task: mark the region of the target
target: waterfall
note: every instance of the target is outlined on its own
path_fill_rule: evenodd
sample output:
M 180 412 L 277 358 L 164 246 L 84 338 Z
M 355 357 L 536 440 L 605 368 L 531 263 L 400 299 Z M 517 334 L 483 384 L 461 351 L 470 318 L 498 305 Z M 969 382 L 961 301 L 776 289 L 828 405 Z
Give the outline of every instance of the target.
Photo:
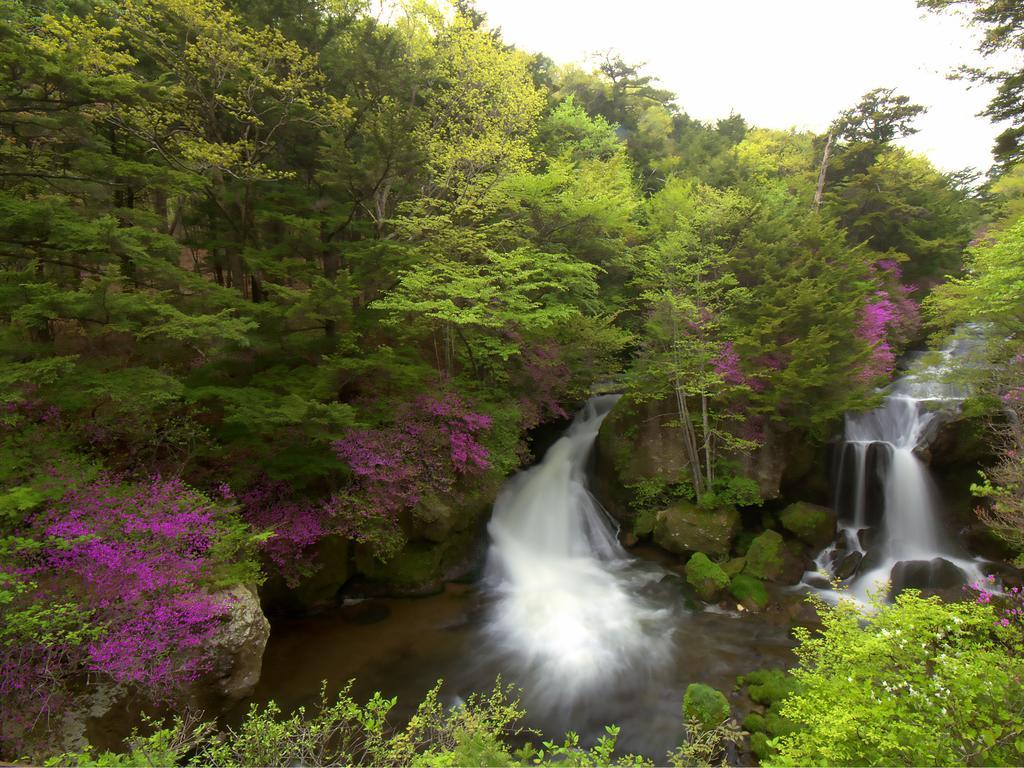
M 491 538 L 485 583 L 492 600 L 485 633 L 525 691 L 531 707 L 551 711 L 564 710 L 594 694 L 613 692 L 617 685 L 642 683 L 642 678 L 671 661 L 673 605 L 650 595 L 665 575 L 663 570 L 630 557 L 618 543 L 616 526 L 587 488 L 586 465 L 601 423 L 618 396 L 593 397 L 539 464 L 508 480 L 499 495 L 488 530 Z
M 930 470 L 915 452 L 928 445 L 941 421 L 955 413 L 967 392 L 948 381 L 953 359 L 977 347 L 977 339 L 961 338 L 940 353 L 916 357 L 905 375 L 891 385 L 881 407 L 872 411 L 846 415 L 843 440 L 838 453 L 835 506 L 840 526 L 838 537 L 816 560 L 817 569 L 844 580 L 852 596 L 863 601 L 884 582 L 891 581 L 926 587 L 951 587 L 982 575 L 976 564 L 946 532 L 940 514 L 940 502 Z M 820 575 L 807 573 L 804 582 L 820 588 Z

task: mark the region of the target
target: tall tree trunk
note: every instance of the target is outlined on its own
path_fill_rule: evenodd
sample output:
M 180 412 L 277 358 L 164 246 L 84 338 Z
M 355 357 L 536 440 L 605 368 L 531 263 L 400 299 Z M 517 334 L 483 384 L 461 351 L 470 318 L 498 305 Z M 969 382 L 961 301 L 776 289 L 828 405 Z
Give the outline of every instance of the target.
M 833 141 L 833 132 L 830 131 L 827 138 L 819 173 L 816 191 L 814 199 L 814 210 L 819 210 L 822 200 L 830 158 Z
M 704 438 L 705 465 L 706 477 L 709 490 L 713 483 L 714 478 L 712 456 L 712 439 L 709 422 L 709 412 L 707 395 L 702 393 L 701 397 L 702 419 Z

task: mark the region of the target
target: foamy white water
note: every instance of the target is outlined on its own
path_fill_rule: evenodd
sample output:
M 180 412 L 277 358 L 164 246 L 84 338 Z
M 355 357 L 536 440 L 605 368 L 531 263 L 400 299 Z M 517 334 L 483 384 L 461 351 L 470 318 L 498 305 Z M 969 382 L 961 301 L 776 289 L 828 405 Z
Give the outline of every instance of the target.
M 602 421 L 617 399 L 617 395 L 592 398 L 567 431 L 547 452 L 540 464 L 513 477 L 500 492 L 489 527 L 492 543 L 488 557 L 486 585 L 494 600 L 485 630 L 490 642 L 515 673 L 533 708 L 565 709 L 599 692 L 607 693 L 626 680 L 634 685 L 646 675 L 672 662 L 673 606 L 642 594 L 664 577 L 664 570 L 630 557 L 618 543 L 616 526 L 587 488 L 586 463 Z
M 851 551 L 864 554 L 863 566 L 846 585 L 852 597 L 862 601 L 891 578 L 894 566 L 903 561 L 931 561 L 939 557 L 961 569 L 965 581 L 982 577 L 978 564 L 944 530 L 940 515 L 940 499 L 928 467 L 914 451 L 930 442 L 940 418 L 955 412 L 966 393 L 948 378 L 953 358 L 976 347 L 979 340 L 968 337 L 955 342 L 940 353 L 920 357 L 905 375 L 892 384 L 882 406 L 870 412 L 847 414 L 838 475 L 837 509 L 840 513 L 841 544 L 828 547 L 815 561 L 818 569 L 834 573 L 835 564 Z M 866 549 L 859 534 L 869 528 L 880 512 L 881 526 Z M 871 487 L 881 488 L 880 498 L 869 499 Z M 868 508 L 881 504 L 881 509 Z

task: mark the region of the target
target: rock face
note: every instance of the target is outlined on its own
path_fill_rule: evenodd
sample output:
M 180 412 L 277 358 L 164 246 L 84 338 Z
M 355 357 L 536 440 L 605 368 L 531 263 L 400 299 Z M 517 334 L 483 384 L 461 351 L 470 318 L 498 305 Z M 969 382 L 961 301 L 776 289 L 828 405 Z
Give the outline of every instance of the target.
M 213 669 L 197 683 L 196 698 L 207 700 L 211 698 L 230 701 L 236 701 L 252 694 L 260 677 L 263 653 L 270 633 L 270 625 L 262 611 L 255 590 L 240 584 L 219 592 L 216 596 L 225 598 L 229 605 L 229 616 L 211 643 Z
M 288 585 L 282 576 L 270 577 L 260 588 L 260 599 L 265 611 L 272 615 L 283 614 L 308 614 L 332 608 L 338 604 L 339 592 L 352 575 L 351 550 L 350 542 L 343 537 L 335 535 L 326 537 L 315 544 L 313 556 L 314 571 L 311 575 L 304 577 L 295 585 Z
M 782 526 L 808 545 L 819 550 L 828 545 L 835 535 L 836 529 L 836 515 L 834 511 L 826 507 L 806 502 L 797 502 L 788 506 L 780 513 L 779 518 Z
M 653 535 L 654 542 L 661 547 L 676 554 L 703 552 L 715 557 L 724 557 L 729 554 L 732 542 L 740 526 L 740 515 L 733 507 L 709 511 L 701 509 L 688 502 L 681 501 L 656 513 Z
M 674 417 L 674 409 L 668 401 L 651 401 L 639 404 L 624 395 L 602 422 L 596 443 L 594 483 L 596 493 L 606 508 L 620 521 L 629 522 L 633 516 L 629 505 L 632 495 L 631 487 L 646 481 L 657 480 L 666 484 L 677 484 L 685 481 L 689 475 L 678 428 L 663 426 Z
M 375 596 L 388 595 L 415 596 L 433 594 L 442 590 L 445 582 L 464 578 L 481 566 L 486 553 L 486 538 L 482 530 L 500 484 L 499 478 L 477 479 L 471 490 L 453 493 L 450 498 L 427 497 L 419 504 L 402 524 L 409 541 L 404 548 L 386 562 L 377 559 L 367 546 L 355 545 L 354 568 L 363 579 L 352 587 L 357 593 Z
M 622 522 L 630 522 L 633 516 L 630 505 L 636 486 L 652 481 L 670 485 L 687 482 L 689 473 L 679 428 L 668 425 L 677 418 L 674 403 L 669 399 L 636 403 L 628 395 L 621 398 L 603 422 L 597 439 L 595 463 L 595 488 L 598 496 L 609 511 Z M 782 485 L 820 487 L 826 498 L 828 493 L 827 456 L 800 432 L 770 423 L 765 428 L 763 445 L 753 452 L 736 456 L 743 475 L 756 482 L 763 499 L 774 499 L 780 496 Z M 820 482 L 809 479 L 819 475 Z

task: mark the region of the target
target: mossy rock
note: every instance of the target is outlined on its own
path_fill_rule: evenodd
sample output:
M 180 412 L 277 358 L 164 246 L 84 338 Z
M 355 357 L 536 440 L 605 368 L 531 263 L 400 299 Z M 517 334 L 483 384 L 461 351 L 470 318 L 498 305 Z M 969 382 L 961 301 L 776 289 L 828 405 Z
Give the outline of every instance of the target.
M 708 602 L 714 601 L 717 597 L 729 584 L 729 577 L 721 567 L 710 560 L 704 553 L 698 552 L 690 558 L 685 567 L 687 581 L 695 590 L 700 598 Z
M 805 543 L 814 548 L 821 549 L 828 545 L 834 538 L 836 527 L 836 515 L 834 511 L 826 507 L 806 502 L 796 502 L 786 507 L 780 514 L 780 520 L 784 529 L 792 533 Z
M 738 602 L 749 610 L 759 611 L 764 609 L 769 604 L 769 596 L 763 584 L 760 580 L 744 573 L 740 573 L 732 579 L 729 586 L 729 591 Z
M 698 683 L 692 683 L 686 689 L 683 701 L 683 713 L 685 721 L 695 720 L 706 729 L 711 729 L 720 725 L 729 717 L 730 711 L 729 703 L 724 694 L 712 687 Z
M 795 678 L 784 670 L 776 668 L 758 670 L 739 677 L 736 681 L 741 685 L 747 685 L 748 694 L 752 701 L 768 706 L 775 705 L 797 691 L 798 684 Z
M 763 715 L 756 712 L 754 712 L 747 715 L 742 722 L 743 729 L 752 733 L 757 732 L 764 732 L 766 729 L 765 719 Z
M 800 554 L 802 548 L 795 542 L 791 542 L 792 546 L 788 546 L 781 534 L 775 531 L 765 531 L 757 536 L 752 542 L 745 556 L 746 561 L 744 573 L 758 579 L 782 583 L 796 583 L 804 571 L 804 561 Z
M 763 732 L 759 731 L 751 732 L 750 741 L 750 751 L 757 757 L 758 761 L 762 763 L 772 755 L 772 750 L 768 745 L 769 737 Z
M 744 557 L 738 557 L 730 560 L 721 566 L 723 571 L 731 578 L 742 572 L 745 566 L 746 560 Z
M 734 554 L 740 557 L 745 557 L 749 549 L 751 544 L 758 534 L 753 531 L 747 530 L 742 530 L 735 539 L 733 549 Z
M 400 591 L 413 591 L 431 587 L 440 579 L 446 545 L 416 541 L 408 544 L 391 558 L 384 562 L 376 558 L 368 549 L 357 548 L 356 563 L 359 572 L 372 581 L 381 583 Z
M 650 536 L 655 530 L 657 512 L 654 510 L 644 510 L 633 519 L 632 533 L 638 537 Z
M 657 513 L 653 535 L 654 542 L 663 548 L 676 554 L 691 552 L 704 552 L 716 557 L 728 556 L 734 538 L 740 526 L 740 516 L 735 508 L 726 508 L 706 511 L 687 501 L 681 501 Z
M 405 547 L 386 562 L 378 560 L 367 547 L 360 546 L 356 548 L 355 562 L 357 570 L 369 580 L 381 587 L 384 594 L 405 595 L 424 595 L 436 593 L 442 589 L 444 581 L 450 572 L 469 557 L 477 540 L 475 529 L 469 528 L 455 533 L 443 543 L 434 543 L 420 540 L 407 543 Z

